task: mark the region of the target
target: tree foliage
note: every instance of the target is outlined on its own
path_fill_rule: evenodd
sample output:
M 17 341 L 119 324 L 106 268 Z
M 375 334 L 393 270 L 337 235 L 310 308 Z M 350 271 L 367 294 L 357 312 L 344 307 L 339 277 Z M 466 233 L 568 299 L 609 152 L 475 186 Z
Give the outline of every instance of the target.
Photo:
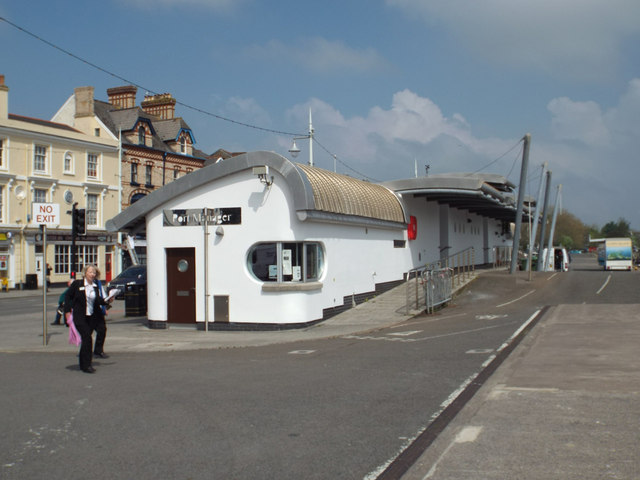
M 630 223 L 623 218 L 621 218 L 616 222 L 611 221 L 604 225 L 601 231 L 603 237 L 607 238 L 618 237 L 629 237 L 631 234 Z
M 585 250 L 590 246 L 588 237 L 595 238 L 628 237 L 633 238 L 636 246 L 638 239 L 636 233 L 632 232 L 628 221 L 623 218 L 619 218 L 618 221 L 611 221 L 607 223 L 601 228 L 596 225 L 587 225 L 574 215 L 566 211 L 560 211 L 557 216 L 554 237 L 554 244 L 562 246 L 570 250 L 575 249 Z M 527 224 L 523 230 L 521 243 L 521 247 L 524 251 L 528 248 L 529 240 L 529 229 Z M 545 247 L 547 245 L 550 233 L 551 221 L 554 212 L 548 213 L 547 224 L 547 229 L 544 242 Z M 538 236 L 535 243 L 535 247 L 539 246 L 540 241 Z M 539 236 L 542 227 L 538 227 L 538 234 Z

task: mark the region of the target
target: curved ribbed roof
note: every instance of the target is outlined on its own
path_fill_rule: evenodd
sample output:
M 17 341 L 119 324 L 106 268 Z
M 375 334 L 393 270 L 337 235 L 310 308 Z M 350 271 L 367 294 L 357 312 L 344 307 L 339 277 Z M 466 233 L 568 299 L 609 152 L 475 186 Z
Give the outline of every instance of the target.
M 266 166 L 273 172 L 278 172 L 290 190 L 295 211 L 300 221 L 312 221 L 369 226 L 397 229 L 405 228 L 406 222 L 402 205 L 398 197 L 388 188 L 310 166 L 294 164 L 285 158 L 273 152 L 258 151 L 246 153 L 227 160 L 209 165 L 193 173 L 182 177 L 153 192 L 135 203 L 106 223 L 106 228 L 110 231 L 137 231 L 144 228 L 145 216 L 154 209 L 182 194 L 224 177 L 259 166 Z
M 402 207 L 399 200 L 392 191 L 380 185 L 359 180 L 322 169 L 306 165 L 298 164 L 297 167 L 304 172 L 312 188 L 315 210 L 344 215 L 351 215 L 401 223 L 405 221 Z
M 404 196 L 424 197 L 429 201 L 433 201 L 483 216 L 510 221 L 515 221 L 516 209 L 514 194 L 515 185 L 504 177 L 496 174 L 474 173 L 451 173 L 385 182 L 382 184 L 399 195 Z M 525 207 L 524 215 L 528 215 L 529 207 Z

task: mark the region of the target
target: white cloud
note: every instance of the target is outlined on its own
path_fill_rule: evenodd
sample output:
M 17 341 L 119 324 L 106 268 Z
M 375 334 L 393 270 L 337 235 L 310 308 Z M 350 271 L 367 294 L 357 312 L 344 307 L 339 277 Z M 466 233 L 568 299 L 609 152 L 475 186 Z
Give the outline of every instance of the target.
M 318 99 L 312 99 L 308 104 L 295 106 L 287 112 L 290 121 L 299 124 L 306 124 L 310 106 L 313 114 L 313 123 L 317 139 L 356 169 L 369 173 L 373 178 L 382 179 L 400 178 L 411 176 L 414 169 L 414 160 L 418 160 L 420 164 L 434 162 L 432 171 L 440 173 L 456 171 L 460 168 L 474 170 L 487 164 L 486 158 L 495 159 L 513 146 L 516 140 L 480 139 L 474 137 L 465 118 L 457 112 L 448 118 L 432 100 L 420 96 L 406 89 L 394 94 L 389 109 L 377 106 L 370 109 L 367 116 L 355 116 L 347 119 L 334 107 Z M 505 161 L 510 166 L 513 159 L 510 155 Z M 286 146 L 287 139 L 282 139 L 282 147 Z M 307 149 L 303 144 L 299 144 L 300 149 Z
M 340 71 L 352 71 L 363 72 L 386 68 L 386 62 L 373 48 L 358 49 L 350 47 L 339 41 L 332 41 L 319 37 L 301 40 L 291 44 L 286 44 L 278 40 L 272 40 L 262 45 L 255 45 L 248 47 L 244 50 L 244 56 L 253 60 L 286 62 L 299 65 L 307 69 L 318 73 Z
M 421 15 L 429 25 L 443 25 L 459 41 L 481 58 L 497 63 L 539 70 L 553 75 L 594 80 L 608 77 L 619 66 L 622 44 L 640 33 L 640 3 L 636 0 L 539 0 L 535 1 L 493 0 L 478 2 L 447 0 L 387 0 L 388 5 L 399 7 L 412 16 Z
M 459 114 L 446 115 L 436 103 L 409 90 L 403 90 L 394 94 L 388 107 L 375 106 L 364 116 L 346 117 L 331 105 L 317 99 L 290 109 L 287 113 L 289 121 L 298 125 L 306 125 L 309 107 L 312 108 L 316 138 L 327 148 L 354 169 L 356 173 L 338 165 L 338 172 L 358 176 L 359 171 L 375 180 L 413 177 L 415 160 L 420 175 L 424 174 L 424 165 L 431 165 L 430 173 L 480 171 L 508 176 L 515 183 L 519 182 L 522 148 L 518 138 L 479 138 L 473 134 L 471 125 Z M 613 109 L 606 109 L 593 101 L 575 101 L 564 97 L 551 100 L 548 107 L 552 136 L 546 139 L 543 133 L 534 131 L 529 162 L 528 194 L 537 195 L 540 165 L 546 161 L 553 172 L 553 201 L 556 186 L 563 183 L 563 206 L 587 223 L 600 225 L 623 216 L 636 228 L 640 228 L 640 214 L 637 209 L 637 180 L 640 176 L 640 166 L 635 139 L 640 128 L 640 79 L 633 79 Z M 314 148 L 314 156 L 318 167 L 332 169 L 332 159 L 319 148 Z M 307 149 L 306 141 L 297 143 L 304 152 L 297 160 L 304 161 Z M 290 139 L 281 138 L 281 148 L 289 149 Z
M 610 134 L 608 129 L 605 124 L 600 106 L 594 101 L 579 102 L 573 101 L 565 97 L 552 99 L 547 106 L 553 117 L 551 122 L 554 136 L 558 139 L 563 140 L 577 140 L 592 146 L 603 146 L 610 142 Z
M 640 130 L 640 78 L 635 78 L 629 82 L 628 89 L 620 97 L 617 106 L 609 109 L 604 112 L 599 104 L 593 101 L 575 101 L 565 97 L 556 98 L 550 101 L 547 108 L 552 115 L 551 125 L 554 137 L 559 140 L 576 140 L 593 147 L 602 147 L 614 144 L 619 145 L 633 142 Z
M 640 131 L 640 78 L 635 78 L 629 82 L 628 89 L 621 97 L 617 107 L 611 109 L 605 115 L 605 119 L 614 131 L 622 135 L 627 135 L 635 139 Z
M 605 110 L 602 106 L 593 101 L 574 101 L 564 97 L 553 99 L 547 107 L 552 115 L 551 123 L 554 140 L 542 139 L 536 143 L 536 157 L 548 161 L 554 176 L 554 183 L 562 183 L 566 208 L 587 223 L 596 223 L 601 226 L 608 221 L 615 221 L 621 217 L 626 218 L 634 228 L 640 228 L 640 214 L 637 208 L 637 180 L 640 176 L 640 163 L 638 159 L 636 139 L 640 126 L 640 79 L 633 79 L 625 92 L 621 94 L 616 106 Z
M 228 99 L 222 108 L 221 111 L 223 115 L 252 125 L 259 125 L 265 127 L 272 124 L 269 113 L 252 98 L 237 97 L 237 96 Z

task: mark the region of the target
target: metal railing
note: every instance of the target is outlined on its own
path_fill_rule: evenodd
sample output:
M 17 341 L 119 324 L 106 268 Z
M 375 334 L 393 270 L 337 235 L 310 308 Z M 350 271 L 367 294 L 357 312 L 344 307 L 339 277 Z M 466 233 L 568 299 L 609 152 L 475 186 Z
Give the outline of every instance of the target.
M 459 285 L 469 279 L 475 270 L 475 251 L 474 247 L 469 247 L 467 248 L 440 260 L 426 265 L 426 270 L 433 270 L 445 268 L 450 268 L 453 270 L 452 281 L 452 288 L 455 282 Z
M 493 247 L 493 269 L 507 267 L 510 265 L 511 261 L 512 247 Z
M 453 269 L 449 268 L 434 270 L 427 270 L 423 272 L 425 297 L 426 313 L 434 313 L 436 307 L 443 305 L 452 299 Z
M 445 303 L 451 299 L 453 289 L 456 285 L 460 285 L 470 279 L 475 270 L 475 250 L 472 246 L 461 251 L 442 259 L 411 270 L 406 275 L 406 302 L 405 313 L 415 310 L 433 312 L 434 308 Z M 445 281 L 449 284 L 441 285 Z
M 405 286 L 406 295 L 405 310 L 405 314 L 409 315 L 412 310 L 417 310 L 422 311 L 425 304 L 425 292 L 423 287 L 424 281 L 422 275 L 426 268 L 427 267 L 420 267 L 410 270 L 407 274 Z

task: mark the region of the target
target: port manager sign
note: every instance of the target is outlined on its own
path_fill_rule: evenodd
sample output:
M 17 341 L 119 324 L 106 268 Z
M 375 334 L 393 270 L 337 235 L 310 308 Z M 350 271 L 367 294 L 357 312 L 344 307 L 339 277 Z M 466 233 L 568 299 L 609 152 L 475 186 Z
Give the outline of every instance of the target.
M 51 203 L 34 203 L 32 213 L 33 222 L 40 225 L 55 226 L 60 225 L 60 205 Z

